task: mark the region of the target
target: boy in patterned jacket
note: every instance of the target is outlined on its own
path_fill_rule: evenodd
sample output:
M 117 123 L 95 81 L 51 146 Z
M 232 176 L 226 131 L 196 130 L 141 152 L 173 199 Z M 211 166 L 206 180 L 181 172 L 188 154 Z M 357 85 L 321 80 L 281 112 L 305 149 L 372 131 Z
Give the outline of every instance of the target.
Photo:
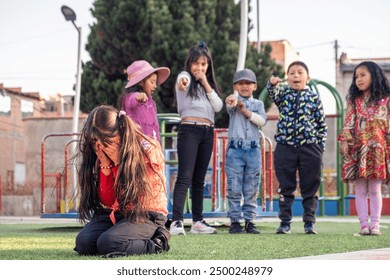
M 272 76 L 267 83 L 268 94 L 279 109 L 279 119 L 277 125 L 277 131 L 274 137 L 277 144 L 274 153 L 274 165 L 276 176 L 279 182 L 279 218 L 281 222 L 276 231 L 277 234 L 290 234 L 290 225 L 292 218 L 292 207 L 294 200 L 294 195 L 297 185 L 297 171 L 298 171 L 300 191 L 302 196 L 304 232 L 308 234 L 317 234 L 314 225 L 316 220 L 315 216 L 318 200 L 317 192 L 320 186 L 322 161 L 327 133 L 327 127 L 322 103 L 318 94 L 309 90 L 306 86 L 310 80 L 308 67 L 302 61 L 295 61 L 288 66 L 287 73 L 287 87 L 278 86 L 282 79 Z

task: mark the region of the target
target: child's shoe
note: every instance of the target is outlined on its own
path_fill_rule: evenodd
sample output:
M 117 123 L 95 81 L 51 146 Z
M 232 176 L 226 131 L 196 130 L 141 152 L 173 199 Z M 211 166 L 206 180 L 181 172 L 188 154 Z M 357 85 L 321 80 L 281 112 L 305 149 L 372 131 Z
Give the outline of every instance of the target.
M 248 234 L 260 234 L 260 232 L 256 227 L 254 223 L 250 222 L 246 222 L 245 225 L 245 229 Z
M 364 227 L 360 229 L 359 234 L 359 235 L 364 236 L 370 235 L 370 230 L 366 227 Z
M 281 222 L 280 226 L 277 228 L 276 233 L 277 234 L 289 234 L 291 233 L 290 228 L 290 223 L 288 222 Z
M 177 221 L 173 221 L 170 226 L 170 234 L 173 235 L 186 235 L 184 228 L 183 221 L 179 220 L 175 220 Z
M 371 228 L 370 232 L 371 230 L 371 235 L 374 236 L 380 236 L 381 234 L 380 230 L 378 229 L 380 228 Z
M 169 240 L 171 237 L 171 236 L 168 230 L 164 227 L 158 227 L 155 233 L 152 237 L 151 240 L 154 242 L 155 246 L 155 253 L 159 254 L 165 251 L 169 251 L 170 247 L 169 244 Z
M 217 233 L 217 231 L 216 229 L 212 227 L 203 220 L 204 221 L 197 221 L 192 223 L 192 226 L 190 232 L 193 234 L 213 234 Z
M 234 222 L 230 224 L 229 233 L 232 234 L 241 234 L 245 233 L 245 231 L 242 227 L 239 222 Z
M 316 232 L 314 225 L 314 222 L 305 222 L 304 226 L 304 230 L 305 234 L 317 234 L 317 230 Z

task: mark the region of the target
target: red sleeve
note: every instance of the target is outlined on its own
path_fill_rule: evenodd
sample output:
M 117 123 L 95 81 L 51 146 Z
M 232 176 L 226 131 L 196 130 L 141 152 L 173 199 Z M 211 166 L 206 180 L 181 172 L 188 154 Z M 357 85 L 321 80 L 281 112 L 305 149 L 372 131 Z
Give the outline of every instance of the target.
M 112 206 L 115 202 L 116 201 L 114 193 L 114 184 L 118 169 L 118 166 L 116 166 L 111 169 L 112 172 L 108 175 L 107 176 L 100 171 L 100 183 L 98 193 L 101 201 L 104 205 L 108 207 L 112 207 Z

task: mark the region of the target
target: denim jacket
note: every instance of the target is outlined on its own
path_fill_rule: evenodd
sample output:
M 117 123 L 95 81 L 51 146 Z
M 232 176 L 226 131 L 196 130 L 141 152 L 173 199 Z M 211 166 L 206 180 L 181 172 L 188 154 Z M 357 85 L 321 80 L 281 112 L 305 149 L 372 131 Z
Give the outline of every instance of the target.
M 251 141 L 259 142 L 260 135 L 259 131 L 259 127 L 253 123 L 247 118 L 235 107 L 231 108 L 227 105 L 227 111 L 230 117 L 229 122 L 228 138 L 231 142 L 231 140 L 251 143 Z M 259 114 L 266 122 L 267 118 L 265 111 L 263 102 L 252 97 L 246 98 L 239 96 L 237 98 L 243 102 L 248 110 L 254 113 Z

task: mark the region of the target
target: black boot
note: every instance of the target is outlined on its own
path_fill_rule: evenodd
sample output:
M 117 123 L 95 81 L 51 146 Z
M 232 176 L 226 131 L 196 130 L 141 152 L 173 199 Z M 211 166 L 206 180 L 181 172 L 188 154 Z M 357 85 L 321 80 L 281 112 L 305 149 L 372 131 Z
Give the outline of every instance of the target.
M 171 237 L 169 232 L 167 229 L 162 227 L 158 227 L 151 239 L 154 242 L 155 246 L 155 253 L 159 254 L 165 251 L 169 251 L 170 247 L 168 242 L 170 238 Z

